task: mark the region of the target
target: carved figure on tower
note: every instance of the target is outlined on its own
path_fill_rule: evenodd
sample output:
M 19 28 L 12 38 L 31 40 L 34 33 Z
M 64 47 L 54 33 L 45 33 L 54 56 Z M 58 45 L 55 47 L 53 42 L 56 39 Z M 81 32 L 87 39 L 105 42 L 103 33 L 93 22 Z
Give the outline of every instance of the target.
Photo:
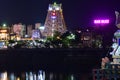
M 118 11 L 115 11 L 116 19 L 116 25 L 119 29 L 114 33 L 114 37 L 115 37 L 112 45 L 113 51 L 109 53 L 112 55 L 113 60 L 113 64 L 120 64 L 120 15 Z

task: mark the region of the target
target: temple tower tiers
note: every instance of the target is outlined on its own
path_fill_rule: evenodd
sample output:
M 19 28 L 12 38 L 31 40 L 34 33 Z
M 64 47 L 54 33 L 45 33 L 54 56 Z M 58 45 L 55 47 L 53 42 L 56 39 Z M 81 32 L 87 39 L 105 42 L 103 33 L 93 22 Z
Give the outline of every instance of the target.
M 64 33 L 66 31 L 66 27 L 63 15 L 62 10 L 62 6 L 63 5 L 59 4 L 53 3 L 55 4 L 49 4 L 48 11 L 46 19 L 44 26 L 45 26 L 44 34 L 43 35 L 47 37 L 49 36 L 53 36 L 55 31 L 57 31 L 61 33 Z

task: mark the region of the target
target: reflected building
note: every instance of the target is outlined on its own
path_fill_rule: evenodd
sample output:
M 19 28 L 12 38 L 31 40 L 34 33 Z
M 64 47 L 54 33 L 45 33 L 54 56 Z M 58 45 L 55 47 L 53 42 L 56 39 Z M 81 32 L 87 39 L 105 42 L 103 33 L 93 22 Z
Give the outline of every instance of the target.
M 15 76 L 14 73 L 11 73 L 9 76 L 9 80 L 15 80 Z
M 29 80 L 33 80 L 33 73 L 31 71 L 29 74 Z
M 25 72 L 22 72 L 21 75 L 21 80 L 26 80 L 26 76 Z
M 38 80 L 45 80 L 45 72 L 41 70 L 38 72 Z
M 33 73 L 33 80 L 37 80 L 37 76 L 36 73 Z
M 0 74 L 0 80 L 7 80 L 8 79 L 7 72 L 4 72 Z
M 25 74 L 26 79 L 24 80 L 29 80 L 29 76 L 27 71 Z

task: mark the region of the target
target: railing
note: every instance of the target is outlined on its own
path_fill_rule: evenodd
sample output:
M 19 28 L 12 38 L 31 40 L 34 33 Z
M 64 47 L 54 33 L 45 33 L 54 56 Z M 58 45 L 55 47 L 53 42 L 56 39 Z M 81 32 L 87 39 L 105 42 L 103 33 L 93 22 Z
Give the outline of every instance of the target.
M 111 64 L 110 63 L 109 68 L 103 69 L 93 69 L 93 80 L 120 80 L 120 67 L 119 69 L 120 65 L 120 64 Z

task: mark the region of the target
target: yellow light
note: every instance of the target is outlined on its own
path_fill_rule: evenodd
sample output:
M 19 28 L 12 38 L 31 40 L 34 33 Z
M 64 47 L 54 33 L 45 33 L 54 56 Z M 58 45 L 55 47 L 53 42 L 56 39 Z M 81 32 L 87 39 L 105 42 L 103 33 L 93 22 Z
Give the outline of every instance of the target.
M 8 31 L 6 30 L 0 30 L 1 33 L 6 33 Z
M 0 80 L 7 80 L 7 72 L 4 72 L 2 76 L 2 79 Z
M 58 37 L 57 35 L 57 39 L 60 39 L 59 35 Z
M 17 80 L 20 80 L 20 77 L 18 77 Z

